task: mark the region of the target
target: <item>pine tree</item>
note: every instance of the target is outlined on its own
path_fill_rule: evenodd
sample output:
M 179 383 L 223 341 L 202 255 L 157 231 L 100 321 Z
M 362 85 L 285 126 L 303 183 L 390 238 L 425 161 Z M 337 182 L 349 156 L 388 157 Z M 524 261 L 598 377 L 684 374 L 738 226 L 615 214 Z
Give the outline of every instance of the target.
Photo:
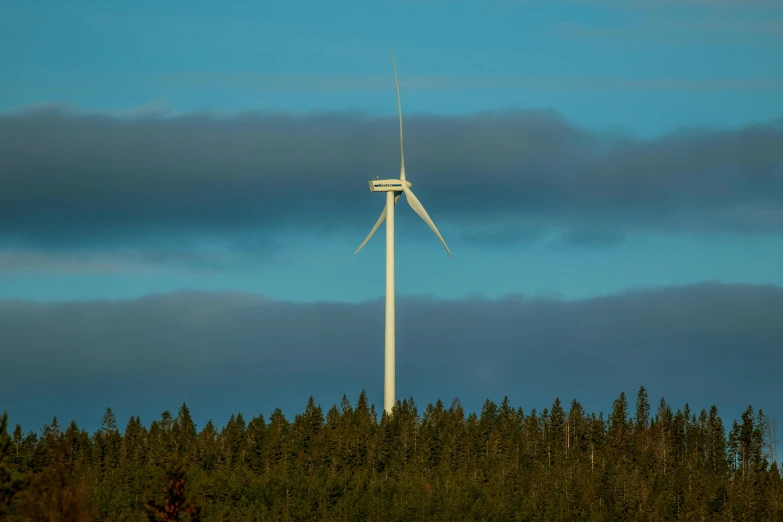
M 20 451 L 24 437 L 23 436 L 22 428 L 20 424 L 16 424 L 13 434 L 13 446 L 14 450 L 13 459 L 14 464 L 18 466 L 21 462 L 20 455 Z
M 270 420 L 267 432 L 267 446 L 269 466 L 275 466 L 281 464 L 285 464 L 288 460 L 288 445 L 286 440 L 289 429 L 289 425 L 280 408 L 276 408 L 270 416 Z
M 195 502 L 187 498 L 185 488 L 185 472 L 183 464 L 177 461 L 173 461 L 168 466 L 162 477 L 164 483 L 162 501 L 158 502 L 152 500 L 147 502 L 146 506 L 147 517 L 150 522 L 159 521 L 181 521 L 188 520 L 195 522 L 200 520 L 200 509 Z
M 620 396 L 614 401 L 612 411 L 609 417 L 608 437 L 612 448 L 616 451 L 623 452 L 627 447 L 627 443 L 629 435 L 629 430 L 628 407 L 625 393 L 621 392 Z
M 266 442 L 266 424 L 263 414 L 259 414 L 258 417 L 251 419 L 247 429 L 248 444 L 248 463 L 252 471 L 257 474 L 261 474 L 265 471 L 264 450 Z
M 108 407 L 105 412 L 102 419 L 101 426 L 100 430 L 105 434 L 118 431 L 115 415 L 110 407 Z
M 623 393 L 615 402 L 606 422 L 603 413 L 586 413 L 575 398 L 566 414 L 559 400 L 539 414 L 533 408 L 527 416 L 506 398 L 498 406 L 487 399 L 479 415 L 466 413 L 456 398 L 447 410 L 441 400 L 426 406 L 421 417 L 412 399 L 399 400 L 392 415 L 378 417 L 362 392 L 354 409 L 345 397 L 325 415 L 312 397 L 291 424 L 277 408 L 267 422 L 261 414 L 246 425 L 242 414 L 235 414 L 219 432 L 210 420 L 198 431 L 184 403 L 174 420 L 165 412 L 146 429 L 138 417 L 131 417 L 123 434 L 110 426 L 109 417 L 92 437 L 72 422 L 62 434 L 57 419 L 42 428 L 40 437 L 17 426 L 13 437 L 0 433 L 4 446 L 0 468 L 32 477 L 28 490 L 15 496 L 5 519 L 60 520 L 136 520 L 145 510 L 145 501 L 155 494 L 157 502 L 151 502 L 149 516 L 156 519 L 187 519 L 188 495 L 198 496 L 205 518 L 245 520 L 670 520 L 773 520 L 783 515 L 783 487 L 778 465 L 761 452 L 768 420 L 761 410 L 746 409 L 740 422 L 734 421 L 727 441 L 724 425 L 715 406 L 695 416 L 687 404 L 675 414 L 663 398 L 654 417 L 645 421 L 644 393 L 640 387 L 635 419 L 629 419 Z M 167 471 L 165 501 L 154 478 L 156 467 Z M 119 440 L 118 462 L 112 466 L 111 438 Z M 191 444 L 190 462 L 182 450 Z
M 740 427 L 736 420 L 734 420 L 728 437 L 727 447 L 728 459 L 732 475 L 738 472 L 742 477 L 741 456 L 740 448 L 741 444 L 741 434 Z
M 674 416 L 670 407 L 663 397 L 661 399 L 654 420 L 653 438 L 655 442 L 658 465 L 661 471 L 662 475 L 666 475 L 671 469 L 672 465 L 672 433 L 674 421 Z
M 196 461 L 200 466 L 203 471 L 210 472 L 214 471 L 219 457 L 217 447 L 217 432 L 211 418 L 198 435 L 196 443 Z M 152 437 L 152 429 L 150 429 L 150 434 Z
M 636 404 L 636 414 L 635 418 L 636 422 L 636 428 L 637 432 L 644 432 L 649 428 L 650 420 L 650 406 L 647 392 L 644 386 L 642 386 L 638 389 Z
M 644 464 L 645 468 L 649 466 L 651 457 L 650 452 L 650 411 L 650 405 L 647 392 L 644 386 L 640 386 L 637 394 L 636 405 L 635 424 L 634 428 L 637 453 Z
M 196 426 L 192 418 L 186 403 L 183 402 L 178 411 L 178 414 L 172 426 L 172 434 L 176 450 L 187 462 L 193 455 L 194 447 L 197 434 Z
M 32 477 L 29 487 L 20 496 L 17 505 L 20 514 L 23 520 L 58 520 L 72 522 L 87 522 L 96 518 L 93 507 L 91 506 L 86 486 L 59 455 L 48 467 Z
M 754 472 L 764 472 L 769 464 L 764 453 L 764 442 L 768 421 L 761 408 L 759 409 L 757 415 L 755 424 L 752 435 L 752 451 L 751 455 L 753 468 Z
M 549 418 L 550 418 L 550 427 L 551 433 L 550 440 L 551 446 L 555 455 L 559 455 L 562 451 L 564 454 L 569 441 L 566 440 L 566 418 L 564 409 L 562 407 L 560 399 L 556 398 L 552 406 Z
M 739 435 L 739 452 L 741 473 L 743 479 L 753 471 L 753 465 L 755 449 L 754 444 L 757 440 L 754 436 L 755 429 L 754 424 L 754 412 L 752 406 L 748 406 L 747 410 L 742 414 Z
M 570 406 L 567 419 L 567 430 L 566 457 L 568 458 L 573 451 L 584 451 L 586 442 L 585 413 L 584 409 L 578 401 L 574 398 Z
M 707 424 L 707 428 L 705 446 L 705 458 L 708 470 L 710 471 L 714 479 L 721 477 L 729 471 L 729 464 L 726 450 L 727 446 L 725 442 L 725 430 L 721 418 L 719 417 L 717 408 L 714 404 L 710 409 Z
M 12 440 L 7 431 L 7 422 L 8 416 L 6 411 L 0 418 L 0 515 L 6 514 L 15 496 L 19 494 L 27 484 L 28 480 L 19 474 L 5 463 L 11 455 Z M 21 428 L 17 425 L 18 430 L 14 432 L 21 432 Z

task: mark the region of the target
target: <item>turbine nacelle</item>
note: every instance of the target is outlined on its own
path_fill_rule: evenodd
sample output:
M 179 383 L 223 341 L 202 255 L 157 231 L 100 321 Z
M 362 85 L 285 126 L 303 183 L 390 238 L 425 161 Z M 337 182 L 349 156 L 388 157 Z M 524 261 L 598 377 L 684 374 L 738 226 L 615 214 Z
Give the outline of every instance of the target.
M 372 192 L 402 192 L 405 188 L 409 188 L 413 185 L 406 180 L 396 179 L 388 179 L 380 180 L 376 179 L 369 182 L 370 190 Z

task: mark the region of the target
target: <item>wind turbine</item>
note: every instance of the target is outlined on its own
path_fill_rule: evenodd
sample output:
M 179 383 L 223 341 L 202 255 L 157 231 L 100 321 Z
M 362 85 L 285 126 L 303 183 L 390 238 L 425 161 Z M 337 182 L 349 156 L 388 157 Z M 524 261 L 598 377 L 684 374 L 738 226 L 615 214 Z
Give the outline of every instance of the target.
M 442 243 L 450 258 L 452 257 L 449 249 L 440 233 L 419 200 L 410 189 L 412 185 L 406 178 L 403 143 L 403 133 L 400 97 L 396 66 L 393 53 L 390 49 L 394 71 L 397 96 L 400 136 L 401 169 L 399 179 L 377 179 L 369 182 L 370 192 L 386 192 L 386 204 L 379 218 L 366 238 L 355 252 L 356 255 L 365 245 L 386 219 L 386 290 L 385 313 L 385 363 L 384 386 L 384 410 L 390 415 L 395 402 L 395 297 L 394 244 L 394 212 L 395 206 L 402 193 L 405 193 L 407 202 L 416 213 L 425 221 Z

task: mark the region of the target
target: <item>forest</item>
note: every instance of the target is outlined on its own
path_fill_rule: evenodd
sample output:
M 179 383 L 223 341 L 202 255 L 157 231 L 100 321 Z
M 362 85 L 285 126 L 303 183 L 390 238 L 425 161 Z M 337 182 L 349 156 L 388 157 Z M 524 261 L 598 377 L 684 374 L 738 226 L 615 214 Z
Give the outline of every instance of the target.
M 303 412 L 288 420 L 278 408 L 266 419 L 262 414 L 248 420 L 238 412 L 220 429 L 211 422 L 196 427 L 186 404 L 173 415 L 167 410 L 147 427 L 134 415 L 121 432 L 111 408 L 106 410 L 99 430 L 90 434 L 73 422 L 64 427 L 56 418 L 36 432 L 9 424 L 4 413 L 0 427 L 0 519 L 11 521 L 173 520 L 234 521 L 373 521 L 454 520 L 499 521 L 616 520 L 783 521 L 783 483 L 776 459 L 776 425 L 752 405 L 725 424 L 714 407 L 696 413 L 687 405 L 675 411 L 663 398 L 653 410 L 645 388 L 639 388 L 633 412 L 623 392 L 606 413 L 589 413 L 575 400 L 565 405 L 558 399 L 541 411 L 511 407 L 507 398 L 500 404 L 487 400 L 479 413 L 466 413 L 456 398 L 447 408 L 440 400 L 420 411 L 411 399 L 398 402 L 391 415 L 378 414 L 363 391 L 354 405 L 347 397 L 325 412 L 311 397 Z

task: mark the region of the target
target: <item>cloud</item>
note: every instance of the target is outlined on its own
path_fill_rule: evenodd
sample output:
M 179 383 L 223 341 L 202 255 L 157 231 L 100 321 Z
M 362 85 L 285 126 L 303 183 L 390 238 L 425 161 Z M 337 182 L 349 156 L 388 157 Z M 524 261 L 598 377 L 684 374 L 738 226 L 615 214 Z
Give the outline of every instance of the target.
M 682 44 L 683 39 L 692 41 L 696 39 L 702 41 L 706 38 L 715 37 L 724 42 L 729 39 L 735 44 L 742 42 L 755 45 L 764 45 L 767 40 L 759 40 L 759 37 L 778 38 L 783 36 L 783 18 L 764 18 L 745 20 L 733 18 L 705 19 L 690 19 L 662 18 L 649 18 L 641 22 L 622 25 L 603 25 L 569 22 L 557 23 L 552 29 L 554 36 L 591 41 L 603 41 L 611 43 L 622 41 L 628 44 L 646 41 L 659 44 L 663 42 Z M 594 84 L 623 85 L 629 88 L 656 88 L 697 90 L 779 90 L 781 86 L 781 79 L 743 78 L 694 81 L 670 78 L 661 78 L 638 81 L 627 80 L 593 79 Z M 585 82 L 584 78 L 575 80 Z
M 516 226 L 512 225 L 498 226 L 482 226 L 471 225 L 461 227 L 459 231 L 459 236 L 461 240 L 469 243 L 480 245 L 499 246 L 513 244 L 530 244 L 534 243 L 542 238 L 541 230 L 537 227 L 533 226 Z
M 205 115 L 115 117 L 47 108 L 0 115 L 0 244 L 50 249 L 106 248 L 148 243 L 174 237 L 193 243 L 193 237 L 207 236 L 252 245 L 266 245 L 281 230 L 326 234 L 348 230 L 361 236 L 384 203 L 367 192 L 368 178 L 396 176 L 399 159 L 395 117 L 373 117 L 358 113 L 244 114 L 228 117 Z M 532 229 L 579 229 L 616 237 L 630 231 L 779 234 L 783 231 L 783 119 L 732 130 L 686 129 L 645 141 L 628 135 L 611 136 L 574 126 L 553 110 L 487 112 L 463 116 L 406 115 L 406 162 L 413 188 L 437 223 L 491 229 L 497 238 L 507 233 L 529 239 Z
M 528 6 L 538 4 L 548 4 L 555 3 L 559 4 L 621 9 L 663 9 L 680 6 L 707 8 L 733 9 L 762 8 L 780 9 L 780 3 L 776 0 L 399 0 L 399 1 L 412 4 L 426 4 L 431 3 L 452 4 L 456 2 L 470 4 L 498 4 Z
M 667 6 L 680 5 L 711 7 L 732 7 L 736 8 L 761 7 L 779 7 L 777 0 L 564 0 L 572 2 L 605 5 L 620 5 L 638 7 L 657 7 L 662 8 Z
M 17 273 L 28 271 L 33 272 L 61 273 L 150 274 L 163 265 L 171 265 L 201 272 L 215 272 L 242 266 L 243 257 L 241 253 L 246 252 L 252 255 L 257 252 L 243 250 L 241 246 L 231 245 L 231 247 L 210 251 L 201 250 L 196 247 L 176 249 L 169 248 L 147 249 L 121 249 L 105 250 L 67 249 L 63 251 L 49 251 L 45 250 L 8 248 L 0 249 L 0 274 L 12 272 Z
M 736 91 L 783 90 L 783 78 L 737 78 L 702 80 L 691 80 L 675 78 L 637 78 L 554 75 L 493 75 L 471 76 L 449 75 L 419 75 L 407 77 L 399 81 L 401 89 L 419 91 L 457 89 L 461 90 L 490 89 L 549 90 L 568 91 L 647 90 L 732 90 Z M 389 81 L 384 76 L 293 74 L 264 74 L 248 72 L 236 73 L 203 73 L 193 72 L 163 75 L 155 79 L 163 83 L 182 87 L 203 86 L 259 92 L 322 92 L 330 90 L 350 91 L 387 90 Z M 564 23 L 553 28 L 556 35 L 568 37 L 609 38 L 638 35 L 640 30 L 634 27 L 612 28 L 584 24 Z M 133 109 L 124 113 L 142 115 L 146 113 L 153 115 L 160 109 L 158 104 Z M 765 21 L 764 27 L 774 27 L 769 21 Z M 744 28 L 752 31 L 756 26 L 752 25 Z
M 376 405 L 382 403 L 383 347 L 383 301 L 356 304 L 283 302 L 252 294 L 184 291 L 129 300 L 45 303 L 0 300 L 3 370 L 0 391 L 14 422 L 24 422 L 29 429 L 54 417 L 98 424 L 102 410 L 110 405 L 122 420 L 139 413 L 147 423 L 165 408 L 173 409 L 186 400 L 203 422 L 209 416 L 221 421 L 236 410 L 255 415 L 281 405 L 289 415 L 301 409 L 311 393 L 327 407 L 345 393 L 354 398 L 365 387 Z M 639 385 L 646 385 L 655 400 L 662 395 L 679 407 L 687 400 L 694 409 L 717 404 L 724 414 L 736 416 L 749 404 L 783 416 L 783 403 L 775 389 L 783 362 L 783 289 L 778 287 L 707 283 L 690 286 L 639 290 L 581 301 L 564 301 L 555 296 L 446 300 L 407 296 L 397 300 L 397 387 L 400 397 L 412 396 L 420 402 L 459 397 L 468 408 L 477 409 L 486 397 L 500 401 L 505 394 L 527 410 L 549 406 L 557 395 L 568 402 L 574 396 L 591 409 L 607 409 L 622 389 L 632 397 Z
M 620 245 L 626 243 L 626 237 L 621 234 L 616 234 L 603 231 L 596 231 L 588 229 L 581 229 L 575 228 L 565 233 L 560 239 L 561 244 L 568 246 L 572 246 L 591 247 L 595 246 L 602 247 L 608 247 Z
M 778 0 L 560 0 L 561 3 L 593 6 L 611 8 L 634 9 L 640 8 L 661 10 L 676 7 L 695 7 L 709 9 L 730 9 L 734 11 L 741 9 L 745 10 L 759 8 L 781 9 Z M 521 2 L 530 1 L 534 2 L 538 0 L 517 0 Z M 512 2 L 515 0 L 504 0 Z

